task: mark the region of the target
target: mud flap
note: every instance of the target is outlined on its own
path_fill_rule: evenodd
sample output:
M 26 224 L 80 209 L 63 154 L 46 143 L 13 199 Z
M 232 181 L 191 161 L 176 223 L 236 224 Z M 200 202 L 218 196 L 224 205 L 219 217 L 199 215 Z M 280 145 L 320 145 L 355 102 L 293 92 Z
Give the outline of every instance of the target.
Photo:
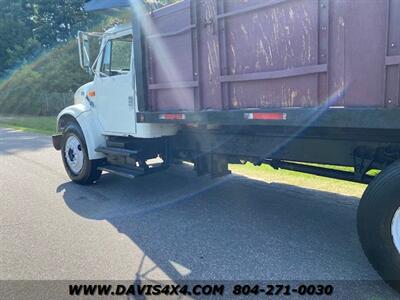
M 61 150 L 62 144 L 61 146 L 62 140 L 62 134 L 56 134 L 58 135 L 53 135 L 52 138 L 53 147 L 58 151 Z

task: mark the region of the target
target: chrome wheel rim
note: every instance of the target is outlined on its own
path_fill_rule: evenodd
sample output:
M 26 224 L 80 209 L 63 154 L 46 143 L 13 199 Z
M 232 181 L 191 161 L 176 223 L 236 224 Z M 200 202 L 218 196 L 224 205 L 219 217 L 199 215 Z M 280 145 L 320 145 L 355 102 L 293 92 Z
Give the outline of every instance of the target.
M 400 207 L 399 207 L 393 217 L 392 222 L 391 231 L 394 244 L 397 249 L 397 250 L 400 255 Z
M 76 175 L 80 173 L 83 167 L 84 157 L 80 140 L 76 137 L 77 136 L 72 135 L 67 138 L 67 139 L 65 147 L 65 152 L 64 154 L 67 164 L 71 171 L 73 173 Z

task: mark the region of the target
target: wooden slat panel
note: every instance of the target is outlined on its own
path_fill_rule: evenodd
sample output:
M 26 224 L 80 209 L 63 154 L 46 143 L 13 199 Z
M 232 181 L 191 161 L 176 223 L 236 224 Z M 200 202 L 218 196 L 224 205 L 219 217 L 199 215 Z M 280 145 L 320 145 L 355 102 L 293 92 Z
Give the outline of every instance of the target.
M 345 47 L 344 51 L 345 59 L 344 73 L 345 85 L 345 99 L 344 106 L 349 107 L 365 106 L 378 107 L 384 106 L 384 83 L 385 45 L 386 41 L 385 32 L 387 15 L 386 12 L 386 4 L 387 0 L 376 0 L 372 1 L 344 1 L 346 10 L 344 24 L 344 39 Z
M 221 89 L 220 78 L 221 71 L 220 54 L 220 45 L 219 38 L 217 33 L 218 27 L 216 16 L 217 16 L 217 0 L 201 0 L 199 7 L 200 34 L 199 41 L 199 50 L 200 64 L 199 68 L 201 88 L 201 109 L 222 109 Z
M 147 28 L 148 32 L 146 37 L 149 56 L 148 60 L 149 64 L 150 75 L 148 78 L 149 84 L 150 100 L 153 110 L 164 110 L 175 107 L 179 109 L 185 109 L 192 110 L 195 106 L 194 88 L 198 88 L 199 82 L 194 78 L 195 68 L 193 61 L 194 59 L 193 32 L 197 31 L 196 24 L 192 22 L 191 0 L 185 0 L 185 1 L 166 7 L 151 14 L 152 25 Z

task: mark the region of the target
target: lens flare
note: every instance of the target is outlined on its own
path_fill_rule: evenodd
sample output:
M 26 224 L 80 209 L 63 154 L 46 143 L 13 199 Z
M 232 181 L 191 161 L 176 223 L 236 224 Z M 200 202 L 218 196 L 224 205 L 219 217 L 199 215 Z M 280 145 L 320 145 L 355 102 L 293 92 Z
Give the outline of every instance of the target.
M 174 62 L 178 57 L 179 53 L 172 53 L 166 41 L 170 37 L 160 36 L 166 33 L 161 31 L 154 23 L 151 14 L 149 14 L 144 3 L 141 1 L 130 0 L 132 12 L 133 12 L 133 18 L 138 18 L 151 55 L 152 64 L 157 68 L 159 77 L 165 78 L 162 82 L 150 82 L 153 84 L 167 83 L 168 84 L 178 84 L 186 81 L 185 77 Z M 168 98 L 172 98 L 168 103 L 173 107 L 180 107 L 184 106 L 185 101 L 190 101 L 193 97 L 193 91 L 183 87 L 181 88 L 176 87 L 172 88 L 168 88 L 166 84 L 164 89 L 168 89 Z M 152 78 L 153 81 L 157 78 Z
M 165 38 L 158 37 L 156 36 L 162 34 L 154 23 L 151 16 L 147 11 L 145 6 L 142 1 L 138 1 L 130 0 L 133 16 L 140 19 L 140 23 L 144 34 L 152 50 L 152 55 L 154 55 L 154 64 L 156 64 L 167 77 L 169 83 L 184 82 L 184 77 L 174 62 L 174 56 L 179 55 L 176 53 L 171 53 L 171 50 L 165 42 Z M 280 144 L 275 146 L 269 153 L 265 153 L 263 159 L 270 158 L 272 157 L 280 151 L 294 139 L 299 137 L 303 132 L 309 128 L 323 116 L 325 112 L 335 106 L 342 97 L 347 87 L 343 86 L 342 88 L 334 92 L 318 107 L 316 107 L 313 113 L 307 121 L 290 136 L 285 139 Z M 192 96 L 189 91 L 183 89 L 181 90 L 174 88 L 169 91 L 173 94 L 175 107 L 182 107 L 182 102 L 193 97 Z M 221 139 L 213 146 L 212 150 L 217 150 L 220 146 L 234 138 L 232 134 L 231 137 L 226 139 Z

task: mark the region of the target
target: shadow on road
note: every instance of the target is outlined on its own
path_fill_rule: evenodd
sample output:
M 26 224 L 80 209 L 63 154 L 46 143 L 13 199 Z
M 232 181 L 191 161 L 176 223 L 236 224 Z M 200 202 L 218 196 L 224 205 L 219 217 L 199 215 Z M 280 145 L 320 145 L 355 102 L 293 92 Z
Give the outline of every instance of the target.
M 349 281 L 360 280 L 365 283 L 359 291 L 364 295 L 380 295 L 384 289 L 390 297 L 394 295 L 379 278 L 369 265 L 360 247 L 356 231 L 356 211 L 359 199 L 275 183 L 270 184 L 235 175 L 216 181 L 203 177 L 197 179 L 185 166 L 174 170 L 130 181 L 106 174 L 96 186 L 82 187 L 68 182 L 58 186 L 57 193 L 63 192 L 65 202 L 72 211 L 85 218 L 96 220 L 106 220 L 135 244 L 172 280 L 294 280 L 347 280 L 348 288 L 354 285 Z M 152 271 L 139 268 L 136 272 L 136 280 L 146 280 Z
M 37 134 L 15 130 L 13 129 L 0 128 L 0 155 L 9 155 L 17 153 L 15 152 L 28 151 L 39 151 L 45 148 L 52 147 L 51 138 L 47 136 L 42 136 Z

